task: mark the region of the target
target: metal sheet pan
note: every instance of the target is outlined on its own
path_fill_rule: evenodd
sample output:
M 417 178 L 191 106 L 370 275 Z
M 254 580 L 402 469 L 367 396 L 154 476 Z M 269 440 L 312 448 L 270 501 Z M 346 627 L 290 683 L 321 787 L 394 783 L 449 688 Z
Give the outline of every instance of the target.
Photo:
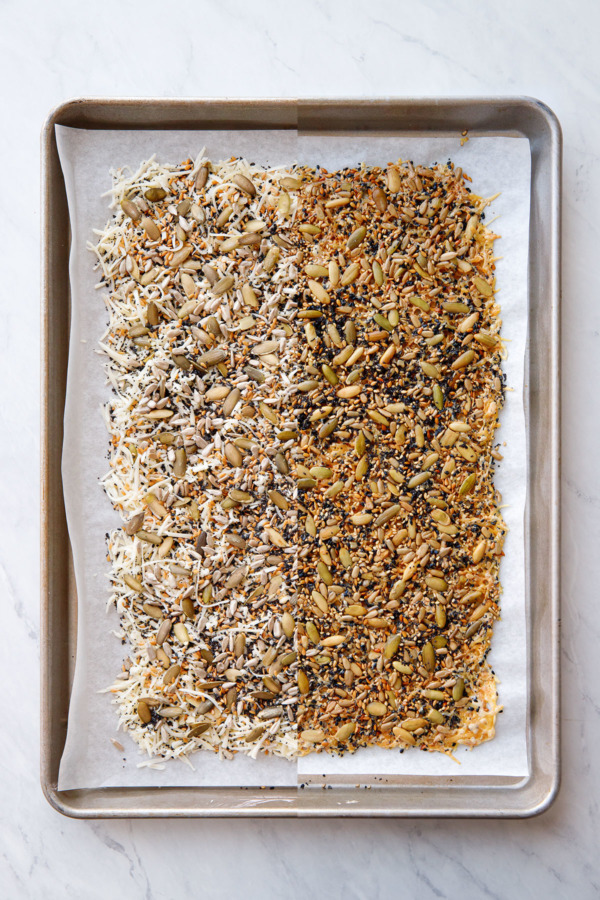
M 559 465 L 559 361 L 561 132 L 555 115 L 540 102 L 529 98 L 330 100 L 195 100 L 185 99 L 73 100 L 52 111 L 42 131 L 42 386 L 41 541 L 41 784 L 48 801 L 60 812 L 73 817 L 278 816 L 527 817 L 543 812 L 555 798 L 559 783 Z M 525 366 L 525 408 L 528 431 L 528 499 L 526 513 L 526 575 L 529 655 L 529 694 L 528 729 L 531 774 L 526 778 L 401 778 L 397 784 L 363 790 L 340 786 L 329 789 L 188 788 L 57 790 L 58 769 L 66 735 L 69 698 L 75 660 L 77 601 L 61 485 L 61 458 L 69 331 L 69 221 L 65 189 L 53 130 L 56 124 L 92 129 L 290 128 L 311 131 L 445 135 L 468 130 L 471 135 L 517 135 L 529 139 L 532 160 L 528 311 L 530 340 Z

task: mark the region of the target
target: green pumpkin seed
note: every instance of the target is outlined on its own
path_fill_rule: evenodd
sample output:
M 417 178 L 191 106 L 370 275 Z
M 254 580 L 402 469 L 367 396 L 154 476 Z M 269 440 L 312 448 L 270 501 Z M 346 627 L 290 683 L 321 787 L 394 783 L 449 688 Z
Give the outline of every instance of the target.
M 349 237 L 346 245 L 348 250 L 351 251 L 357 248 L 361 244 L 364 239 L 366 235 L 366 226 L 360 226 L 354 230 Z
M 174 683 L 177 678 L 178 678 L 181 671 L 181 668 L 179 664 L 173 664 L 166 670 L 163 676 L 163 684 L 168 685 Z
M 342 287 L 348 286 L 354 282 L 358 276 L 360 272 L 360 267 L 358 263 L 351 263 L 346 269 L 341 276 L 340 283 Z
M 448 312 L 461 313 L 465 314 L 470 312 L 470 307 L 466 304 L 461 302 L 455 301 L 446 301 L 441 304 L 444 310 Z
M 477 476 L 473 473 L 465 478 L 461 485 L 459 489 L 459 495 L 463 496 L 469 493 L 473 488 L 475 484 Z
M 390 600 L 396 600 L 400 598 L 403 594 L 407 586 L 407 582 L 403 580 L 400 580 L 395 583 L 390 592 Z
M 331 499 L 338 495 L 344 488 L 345 485 L 343 481 L 339 480 L 329 487 L 325 494 L 326 499 Z
M 136 204 L 132 201 L 128 199 L 123 199 L 120 204 L 121 208 L 125 215 L 132 219 L 133 222 L 138 222 L 141 218 L 142 214 L 140 210 Z
M 252 502 L 254 498 L 251 493 L 244 491 L 236 489 L 231 489 L 228 494 L 229 497 L 237 503 L 248 503 Z
M 147 724 L 151 721 L 152 717 L 150 709 L 146 702 L 143 700 L 139 700 L 137 706 L 137 712 L 138 716 L 143 724 Z
M 330 384 L 334 386 L 339 383 L 339 379 L 335 373 L 329 365 L 323 364 L 321 368 L 324 376 Z
M 387 318 L 380 313 L 376 313 L 373 317 L 373 319 L 380 327 L 389 332 L 393 331 L 393 327 Z
M 126 583 L 128 587 L 137 593 L 143 592 L 143 584 L 139 580 L 128 574 L 124 574 L 123 577 L 124 582 Z M 138 537 L 140 533 L 138 530 Z
M 448 584 L 445 579 L 435 576 L 426 576 L 424 580 L 425 580 L 426 585 L 435 591 L 442 592 L 448 589 Z
M 313 622 L 308 622 L 305 627 L 306 633 L 309 638 L 314 645 L 318 645 L 321 639 L 320 634 L 317 628 Z
M 331 435 L 338 425 L 339 420 L 336 417 L 323 424 L 320 429 L 318 433 L 318 438 L 323 439 Z
M 157 605 L 149 603 L 144 603 L 142 607 L 143 611 L 149 616 L 158 620 L 163 619 L 163 611 L 161 607 Z
M 390 659 L 394 657 L 398 651 L 399 648 L 402 641 L 402 635 L 395 635 L 389 638 L 384 648 L 384 656 L 386 659 Z
M 428 671 L 432 672 L 435 670 L 436 660 L 434 648 L 431 642 L 427 642 L 423 647 L 421 651 L 421 658 L 424 666 Z
M 493 289 L 491 285 L 480 276 L 473 276 L 473 282 L 478 290 L 481 294 L 487 297 L 491 297 L 493 294 Z
M 457 702 L 462 699 L 464 693 L 465 687 L 465 683 L 463 677 L 458 677 L 454 686 L 452 690 L 452 697 L 455 702 Z
M 431 378 L 440 379 L 441 375 L 438 368 L 433 364 L 425 361 L 421 361 L 420 366 L 423 372 Z
M 293 637 L 295 630 L 295 621 L 289 612 L 285 611 L 281 619 L 281 623 L 282 629 L 286 637 L 291 638 Z
M 309 681 L 307 675 L 303 670 L 299 670 L 297 674 L 297 682 L 298 688 L 301 694 L 305 695 L 309 693 L 310 687 Z
M 315 466 L 310 469 L 310 475 L 318 480 L 326 480 L 332 478 L 333 472 L 329 467 L 321 466 Z
M 409 302 L 413 305 L 426 312 L 429 312 L 430 308 L 429 302 L 420 297 L 415 295 L 408 298 Z
M 388 508 L 378 516 L 374 523 L 374 527 L 378 527 L 386 523 L 397 516 L 401 510 L 401 505 L 395 504 Z
M 343 565 L 345 569 L 350 569 L 353 565 L 353 560 L 351 555 L 348 550 L 344 547 L 342 547 L 339 552 L 339 556 L 341 564 Z
M 357 727 L 355 722 L 350 722 L 341 726 L 336 732 L 334 737 L 337 742 L 344 743 L 349 740 L 351 736 L 355 733 Z
M 329 586 L 333 584 L 333 577 L 328 567 L 322 560 L 317 563 L 317 571 L 321 579 L 325 584 Z
M 467 366 L 474 360 L 475 356 L 475 352 L 472 350 L 468 350 L 460 355 L 452 364 L 452 370 L 458 370 Z
M 410 479 L 407 484 L 408 489 L 411 489 L 425 483 L 432 476 L 426 472 L 424 473 L 420 473 Z
M 145 231 L 148 238 L 152 241 L 158 241 L 161 235 L 160 230 L 154 221 L 148 216 L 144 216 L 141 220 L 141 224 Z

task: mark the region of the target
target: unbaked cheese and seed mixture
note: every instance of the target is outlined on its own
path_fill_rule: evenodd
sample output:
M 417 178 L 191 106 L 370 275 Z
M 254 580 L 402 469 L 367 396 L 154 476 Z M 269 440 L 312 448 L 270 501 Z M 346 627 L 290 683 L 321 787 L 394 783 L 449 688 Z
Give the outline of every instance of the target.
M 202 747 L 229 759 L 237 752 L 293 758 L 312 751 L 344 752 L 370 745 L 450 751 L 458 745 L 475 745 L 492 737 L 498 708 L 495 675 L 487 662 L 493 622 L 499 616 L 499 567 L 505 530 L 493 481 L 498 420 L 504 394 L 499 309 L 495 294 L 494 236 L 482 222 L 487 202 L 470 192 L 468 176 L 450 162 L 426 167 L 407 162 L 329 172 L 319 167 L 264 168 L 235 157 L 218 163 L 203 156 L 174 166 L 148 160 L 137 172 L 114 171 L 114 216 L 93 245 L 110 320 L 101 342 L 113 395 L 103 411 L 110 436 L 110 467 L 103 486 L 124 524 L 108 536 L 112 592 L 128 654 L 112 688 L 122 726 L 151 758 L 184 757 Z

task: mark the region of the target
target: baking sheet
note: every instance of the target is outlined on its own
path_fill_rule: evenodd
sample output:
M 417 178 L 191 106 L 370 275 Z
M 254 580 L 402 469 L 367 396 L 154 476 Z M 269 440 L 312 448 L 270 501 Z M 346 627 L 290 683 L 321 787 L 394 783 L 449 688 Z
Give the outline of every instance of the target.
M 220 785 L 292 785 L 324 774 L 330 780 L 382 775 L 396 781 L 400 776 L 527 776 L 527 667 L 524 547 L 524 516 L 526 481 L 526 440 L 523 407 L 523 378 L 527 317 L 527 273 L 529 230 L 530 160 L 528 140 L 506 137 L 473 138 L 462 147 L 458 137 L 341 136 L 300 134 L 294 131 L 88 131 L 57 126 L 57 141 L 67 189 L 72 232 L 71 265 L 72 312 L 63 461 L 63 483 L 79 598 L 77 662 L 70 707 L 68 735 L 59 773 L 59 790 L 113 786 Z M 360 163 L 381 164 L 402 157 L 426 164 L 451 158 L 472 177 L 474 191 L 483 196 L 502 193 L 486 213 L 488 222 L 498 214 L 496 229 L 505 236 L 496 244 L 499 260 L 497 274 L 509 355 L 505 365 L 509 389 L 499 434 L 505 457 L 496 477 L 507 507 L 503 512 L 509 528 L 501 574 L 503 586 L 502 620 L 496 625 L 490 661 L 499 679 L 500 701 L 506 709 L 498 718 L 496 739 L 473 750 L 458 749 L 455 761 L 441 755 L 366 748 L 342 758 L 313 753 L 295 763 L 264 757 L 254 760 L 239 756 L 223 763 L 210 753 L 198 753 L 190 758 L 193 769 L 178 760 L 161 763 L 159 769 L 137 768 L 147 760 L 128 737 L 116 733 L 117 714 L 109 695 L 100 693 L 120 669 L 124 649 L 112 632 L 120 627 L 115 611 L 106 612 L 108 566 L 104 535 L 121 522 L 97 481 L 107 470 L 107 436 L 98 407 L 108 399 L 102 360 L 94 351 L 107 319 L 86 241 L 93 239 L 92 229 L 102 227 L 110 216 L 107 199 L 100 196 L 110 187 L 109 168 L 124 165 L 134 166 L 154 153 L 164 162 L 195 156 L 204 145 L 212 158 L 223 158 L 235 153 L 260 163 L 285 164 L 295 161 L 323 165 L 331 169 Z M 125 746 L 125 753 L 118 753 L 109 739 L 116 736 Z

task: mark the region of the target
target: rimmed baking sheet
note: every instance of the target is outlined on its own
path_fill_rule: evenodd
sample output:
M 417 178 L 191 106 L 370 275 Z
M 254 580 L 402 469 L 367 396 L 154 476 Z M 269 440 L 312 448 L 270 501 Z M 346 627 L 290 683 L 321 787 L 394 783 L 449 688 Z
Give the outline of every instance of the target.
M 380 133 L 386 129 L 381 128 L 382 122 L 374 122 L 372 117 L 371 121 L 378 127 L 373 130 L 379 131 L 379 136 L 371 135 L 367 136 L 363 134 L 359 136 L 362 147 L 356 147 L 357 139 L 355 134 L 352 144 L 352 153 L 356 153 L 358 149 L 359 155 L 364 146 L 364 151 L 363 155 L 370 152 L 370 151 L 375 145 L 378 140 L 385 140 Z M 394 103 L 387 104 L 383 103 L 376 109 L 374 118 L 376 120 L 378 116 L 383 116 L 384 120 L 386 120 L 388 127 L 388 131 L 394 131 L 397 123 L 398 113 L 398 109 L 394 107 Z M 527 782 L 531 780 L 531 776 L 527 777 L 527 768 L 523 769 L 522 768 L 510 773 L 513 777 L 509 778 L 511 784 Z M 467 785 L 466 777 L 466 773 L 461 773 L 461 776 L 454 777 L 451 773 L 447 773 L 445 778 L 438 779 L 438 784 L 441 789 L 442 783 L 446 784 L 449 778 L 453 784 L 460 782 L 464 785 Z M 339 104 L 336 107 L 336 111 L 339 117 L 344 110 L 347 115 L 347 120 L 349 124 L 351 119 L 356 124 L 356 110 L 352 108 L 352 104 L 347 104 L 345 109 L 341 109 L 343 105 Z M 396 158 L 403 155 L 401 146 L 402 136 L 406 137 L 406 131 L 411 129 L 406 128 L 406 122 L 402 122 L 402 127 L 398 129 L 399 133 L 398 137 L 394 137 L 394 140 L 400 148 L 397 153 L 388 158 Z M 498 784 L 497 773 L 492 773 L 488 772 L 475 779 L 477 783 L 482 785 L 487 784 L 491 786 L 493 781 Z M 305 120 L 310 121 L 313 126 L 316 121 L 318 125 L 319 111 L 319 105 L 315 104 L 315 110 L 309 110 L 310 114 L 308 117 L 306 114 L 307 110 L 306 106 L 302 107 L 303 115 Z M 398 774 L 400 782 L 408 788 L 409 782 L 413 781 L 415 776 L 419 776 L 419 773 L 410 773 L 410 776 L 405 773 L 403 774 L 407 777 L 402 777 L 403 772 Z M 533 192 L 532 194 L 535 198 L 536 180 L 538 180 L 538 188 L 539 186 L 539 172 L 536 172 L 535 167 L 535 156 L 534 158 L 534 166 L 532 184 Z M 267 104 L 262 108 L 262 114 L 266 120 L 270 117 L 264 114 L 267 110 L 272 119 L 273 113 L 273 104 Z M 426 772 L 421 775 L 421 783 L 426 783 L 428 784 L 431 779 L 431 772 Z M 291 111 L 289 105 L 284 103 L 281 109 L 284 118 L 289 115 Z M 288 132 L 288 134 L 282 137 L 289 141 L 298 139 L 296 135 Z M 318 765 L 313 773 L 316 777 L 322 774 L 319 770 L 323 767 Z M 529 307 L 531 307 L 532 296 L 531 295 L 531 283 L 529 289 L 529 297 L 524 299 L 529 301 Z M 138 162 L 139 153 L 138 156 L 134 155 L 128 158 L 133 162 Z M 376 160 L 366 160 L 373 162 L 386 162 L 388 157 L 384 159 L 379 158 Z M 486 192 L 477 183 L 474 188 L 479 192 Z M 368 111 L 363 107 L 361 107 L 363 117 L 367 116 Z M 379 774 L 384 774 L 377 771 L 372 770 L 371 773 L 375 778 Z M 86 104 L 83 105 L 87 108 L 83 111 L 89 114 L 90 107 Z M 344 777 L 337 777 L 338 782 L 348 780 Z M 470 170 L 468 162 L 465 162 L 464 165 L 468 172 Z M 335 813 L 329 812 L 330 813 L 324 812 L 324 814 L 338 814 L 340 809 L 336 809 Z M 527 107 L 527 104 L 531 101 L 521 101 L 524 107 Z M 283 807 L 288 807 L 289 812 L 289 797 Z M 530 250 L 532 247 L 535 251 L 535 244 L 530 241 Z M 323 755 L 321 753 L 318 757 L 314 756 L 314 759 L 322 759 Z M 144 139 L 152 138 L 150 134 L 145 134 Z M 426 105 L 424 102 L 420 108 L 421 113 Z M 234 122 L 236 118 L 232 115 L 229 122 Z M 393 782 L 399 779 L 395 777 L 398 773 L 391 773 L 394 775 Z M 465 120 L 463 119 L 464 124 L 468 126 L 467 115 Z M 526 392 L 526 399 L 529 399 L 529 389 Z M 106 113 L 106 107 L 101 105 L 103 112 Z M 306 808 L 307 803 L 300 803 L 300 805 Z M 469 109 L 468 104 L 464 107 L 465 112 Z M 254 109 L 254 113 L 260 113 L 261 110 Z M 274 123 L 266 121 L 264 124 L 272 125 Z M 221 138 L 223 138 L 222 129 L 219 129 Z M 93 362 L 97 366 L 98 362 L 97 357 Z M 468 778 L 468 782 L 472 784 L 472 778 Z M 236 110 L 234 114 L 239 115 L 239 110 Z M 114 163 L 114 157 L 111 157 L 111 163 Z M 517 113 L 516 106 L 512 113 Z M 189 139 L 191 136 L 188 131 L 187 138 Z M 72 605 L 70 609 L 71 615 L 73 612 Z M 376 766 L 375 769 L 381 769 L 381 766 Z M 499 227 L 498 231 L 502 232 L 502 227 Z M 423 757 L 429 757 L 429 755 L 422 754 Z M 254 124 L 259 115 L 254 118 Z M 356 161 L 356 156 L 354 156 L 352 161 Z M 119 160 L 119 162 L 124 162 L 129 160 Z M 354 778 L 355 769 L 352 774 L 352 778 Z M 453 158 L 456 158 L 456 154 L 452 154 Z M 454 110 L 454 115 L 456 115 L 457 110 Z M 322 135 L 320 135 L 320 140 L 323 140 Z M 471 111 L 475 109 L 475 107 L 471 107 Z M 233 112 L 231 106 L 229 111 Z M 531 259 L 530 261 L 530 272 L 531 270 Z M 386 807 L 388 805 L 387 800 L 385 804 Z M 475 756 L 475 754 L 470 754 L 470 756 Z M 474 808 L 472 812 L 477 812 Z M 250 138 L 249 134 L 245 137 Z M 531 507 L 530 505 L 529 514 L 531 511 Z M 321 781 L 320 777 L 316 780 Z M 89 124 L 84 122 L 81 124 Z M 226 127 L 226 123 L 222 124 Z M 494 742 L 491 743 L 490 746 L 492 746 Z M 482 748 L 478 748 L 477 752 Z M 357 758 L 360 754 L 356 754 Z M 169 136 L 174 138 L 174 135 Z M 298 803 L 298 800 L 293 802 Z M 517 103 L 520 101 L 513 101 Z M 263 139 L 265 136 L 263 132 Z M 454 139 L 456 143 L 456 137 Z M 366 141 L 368 143 L 362 143 Z M 531 446 L 531 440 L 530 442 L 530 448 Z M 462 814 L 465 814 L 464 810 Z M 198 148 L 196 143 L 196 148 Z

